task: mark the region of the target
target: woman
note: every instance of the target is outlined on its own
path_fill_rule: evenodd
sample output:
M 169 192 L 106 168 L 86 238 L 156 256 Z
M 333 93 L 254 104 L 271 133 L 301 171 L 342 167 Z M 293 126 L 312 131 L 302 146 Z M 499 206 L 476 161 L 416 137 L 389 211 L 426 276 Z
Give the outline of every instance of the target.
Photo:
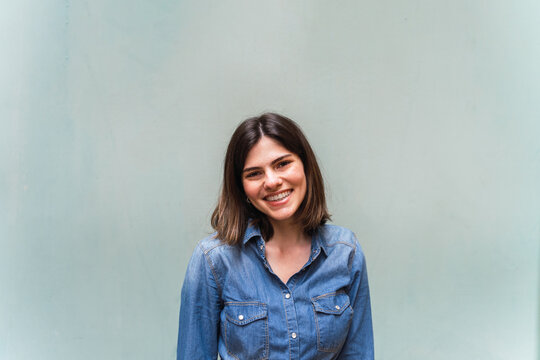
M 373 359 L 373 340 L 368 282 L 364 255 L 353 233 L 347 229 L 325 224 L 330 217 L 327 211 L 322 177 L 314 153 L 299 127 L 291 120 L 278 114 L 269 113 L 243 121 L 238 127 L 230 140 L 225 159 L 222 191 L 211 221 L 216 233 L 200 242 L 190 261 L 182 290 L 177 359 L 216 359 L 218 352 L 222 359 Z

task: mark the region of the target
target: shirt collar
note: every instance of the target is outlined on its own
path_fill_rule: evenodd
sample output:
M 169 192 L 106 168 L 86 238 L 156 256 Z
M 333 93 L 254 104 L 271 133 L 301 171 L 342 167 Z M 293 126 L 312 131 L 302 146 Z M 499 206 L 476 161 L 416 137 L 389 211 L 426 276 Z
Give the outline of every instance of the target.
M 318 252 L 319 247 L 326 254 L 324 255 L 328 255 L 327 249 L 327 245 L 321 233 L 322 233 L 322 227 L 320 227 L 315 233 L 312 237 L 312 246 L 313 250 Z
M 327 249 L 327 245 L 322 235 L 322 227 L 314 233 L 312 237 L 312 249 L 318 252 L 319 249 L 322 249 L 327 256 L 328 254 Z M 246 230 L 244 236 L 242 243 L 245 245 L 248 241 L 255 237 L 262 237 L 259 227 L 255 225 L 252 225 L 251 221 L 250 221 Z
M 245 245 L 248 241 L 254 237 L 258 236 L 262 238 L 262 236 L 258 226 L 255 226 L 251 224 L 251 221 L 250 221 L 246 230 L 244 236 L 242 243 Z

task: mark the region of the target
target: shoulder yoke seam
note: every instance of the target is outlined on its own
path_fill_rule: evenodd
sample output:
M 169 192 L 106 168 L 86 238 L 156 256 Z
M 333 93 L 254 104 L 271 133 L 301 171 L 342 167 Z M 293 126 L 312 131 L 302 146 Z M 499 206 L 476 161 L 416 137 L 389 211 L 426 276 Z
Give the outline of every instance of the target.
M 222 244 L 219 244 L 205 251 L 201 246 L 201 251 L 202 251 L 206 261 L 211 271 L 212 275 L 220 293 L 222 293 L 222 288 L 218 280 L 218 276 L 217 275 L 213 264 L 208 254 L 208 252 L 217 247 L 221 245 Z

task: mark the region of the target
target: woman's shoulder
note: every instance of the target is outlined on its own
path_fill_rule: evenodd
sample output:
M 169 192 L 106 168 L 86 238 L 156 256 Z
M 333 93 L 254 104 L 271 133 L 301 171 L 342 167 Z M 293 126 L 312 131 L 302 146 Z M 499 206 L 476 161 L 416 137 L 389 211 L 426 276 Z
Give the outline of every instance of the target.
M 354 232 L 344 227 L 328 224 L 321 227 L 320 234 L 320 240 L 328 256 L 331 256 L 337 258 L 347 258 L 353 267 L 362 268 L 365 258 L 363 250 Z
M 222 248 L 228 246 L 218 237 L 217 236 L 217 232 L 215 232 L 202 239 L 198 242 L 198 247 L 204 254 L 208 254 L 210 252 L 217 249 Z
M 326 239 L 330 241 L 342 241 L 354 243 L 356 239 L 355 235 L 350 229 L 340 226 L 332 224 L 326 224 L 321 227 L 320 231 L 322 236 Z
M 235 245 L 231 245 L 226 243 L 219 238 L 216 232 L 199 241 L 197 247 L 204 255 L 208 257 L 213 258 L 236 256 L 243 252 L 244 248 L 241 244 Z
M 348 246 L 354 249 L 358 247 L 359 245 L 357 238 L 353 231 L 347 228 L 340 226 L 332 224 L 326 224 L 321 226 L 319 234 L 323 243 L 330 247 L 339 245 L 343 245 Z

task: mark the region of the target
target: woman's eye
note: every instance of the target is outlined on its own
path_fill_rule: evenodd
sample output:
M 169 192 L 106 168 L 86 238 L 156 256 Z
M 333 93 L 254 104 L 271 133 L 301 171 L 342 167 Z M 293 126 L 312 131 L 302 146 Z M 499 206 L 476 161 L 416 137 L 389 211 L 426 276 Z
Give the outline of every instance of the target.
M 256 171 L 255 172 L 251 172 L 245 175 L 246 178 L 251 178 L 256 176 L 260 174 L 260 172 Z
M 277 167 L 280 168 L 278 167 L 283 167 L 291 163 L 293 161 L 287 160 L 285 161 L 279 162 Z

